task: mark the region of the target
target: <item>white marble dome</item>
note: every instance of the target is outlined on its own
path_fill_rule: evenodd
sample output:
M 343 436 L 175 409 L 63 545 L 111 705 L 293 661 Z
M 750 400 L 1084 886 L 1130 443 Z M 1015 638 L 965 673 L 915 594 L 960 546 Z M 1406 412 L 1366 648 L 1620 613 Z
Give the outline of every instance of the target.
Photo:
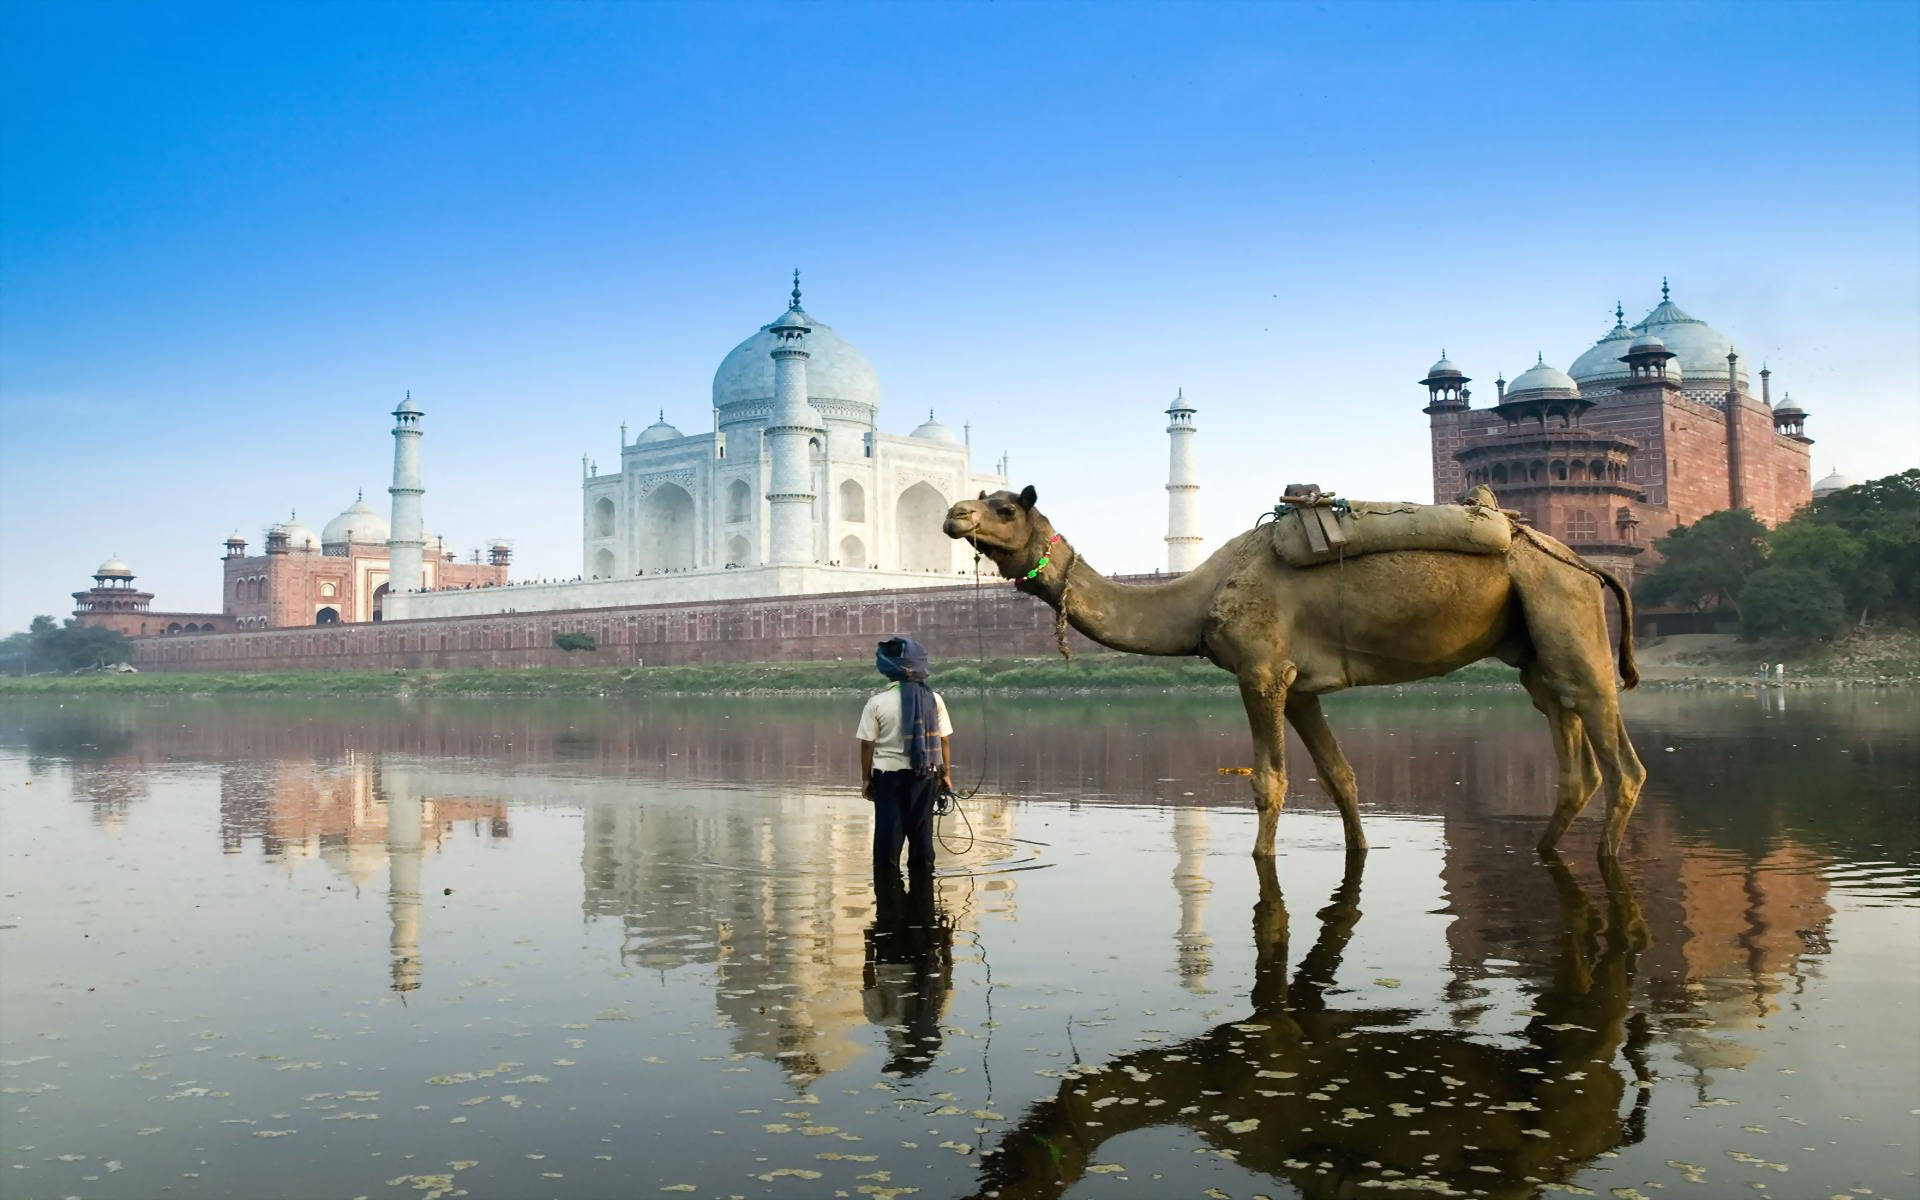
M 1811 494 L 1816 500 L 1838 491 L 1857 486 L 1857 481 L 1835 470 L 1811 486 Z
M 103 562 L 94 573 L 96 577 L 133 578 L 133 573 L 127 564 L 115 557 Z
M 1431 366 L 1427 374 L 1428 378 L 1449 375 L 1457 375 L 1462 374 L 1457 367 L 1443 351 L 1442 357 Z
M 295 518 L 290 518 L 287 522 L 277 523 L 269 529 L 269 533 L 284 533 L 289 551 L 319 553 L 322 548 L 322 542 L 311 530 Z
M 1536 365 L 1522 373 L 1509 384 L 1506 393 L 1506 398 L 1511 401 L 1516 395 L 1533 392 L 1555 392 L 1578 393 L 1578 387 L 1574 379 L 1565 373 L 1546 364 L 1542 358 Z
M 792 309 L 812 326 L 800 343 L 807 352 L 807 391 L 809 399 L 833 400 L 878 408 L 880 396 L 877 374 L 866 356 L 824 324 L 800 311 Z M 774 363 L 769 354 L 780 343 L 768 324 L 734 348 L 719 365 L 712 386 L 712 404 L 721 409 L 756 403 L 770 403 L 773 395 Z
M 1664 299 L 1634 328 L 1638 331 L 1657 335 L 1676 359 L 1686 377 L 1697 382 L 1725 380 L 1728 371 L 1727 354 L 1736 348 L 1727 336 L 1681 310 L 1669 299 Z M 1737 363 L 1737 380 L 1744 389 L 1748 378 L 1745 362 Z
M 636 440 L 640 444 L 648 444 L 679 439 L 684 436 L 679 429 L 665 421 L 663 411 L 656 422 L 642 431 Z
M 1623 379 L 1630 375 L 1626 364 L 1620 360 L 1635 337 L 1635 331 L 1624 324 L 1623 316 L 1617 316 L 1616 325 L 1605 336 L 1577 358 L 1568 371 L 1570 377 L 1582 384 L 1602 380 Z
M 933 413 L 930 409 L 926 421 L 912 430 L 909 437 L 949 444 L 957 445 L 961 443 L 961 438 L 950 428 L 938 422 Z
M 326 524 L 323 528 L 320 540 L 324 546 L 344 545 L 350 542 L 362 544 L 383 544 L 389 540 L 389 525 L 385 517 L 364 502 L 364 498 L 357 498 L 354 503 Z

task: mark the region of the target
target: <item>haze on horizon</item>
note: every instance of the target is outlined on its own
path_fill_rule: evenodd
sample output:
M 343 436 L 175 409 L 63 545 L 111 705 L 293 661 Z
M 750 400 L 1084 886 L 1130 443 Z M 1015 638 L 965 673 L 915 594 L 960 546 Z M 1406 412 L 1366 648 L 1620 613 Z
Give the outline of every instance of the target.
M 1010 452 L 1012 473 L 1100 568 L 1146 570 L 1164 561 L 1167 403 L 1179 387 L 1198 408 L 1202 525 L 1211 546 L 1252 522 L 1288 482 L 1311 481 L 1356 497 L 1426 499 L 1431 489 L 1421 376 L 1443 348 L 1475 380 L 1476 404 L 1540 355 L 1563 369 L 1611 325 L 1615 300 L 1637 321 L 1670 277 L 1676 303 L 1722 330 L 1810 414 L 1814 470 L 1868 479 L 1920 464 L 1920 6 L 1908 5 L 743 5 L 5 6 L 0 16 L 0 536 L 0 633 L 70 607 L 99 561 L 120 555 L 163 610 L 218 609 L 221 541 L 237 528 L 252 543 L 293 508 L 316 529 L 362 491 L 385 511 L 392 407 L 409 388 L 426 411 L 426 524 L 463 551 L 496 534 L 516 539 L 516 578 L 578 574 L 581 454 L 617 470 L 619 424 L 710 428 L 710 377 L 725 352 L 780 311 L 796 264 L 810 311 L 866 352 L 880 373 L 883 429 L 904 434 L 927 414 L 971 427 L 977 466 Z

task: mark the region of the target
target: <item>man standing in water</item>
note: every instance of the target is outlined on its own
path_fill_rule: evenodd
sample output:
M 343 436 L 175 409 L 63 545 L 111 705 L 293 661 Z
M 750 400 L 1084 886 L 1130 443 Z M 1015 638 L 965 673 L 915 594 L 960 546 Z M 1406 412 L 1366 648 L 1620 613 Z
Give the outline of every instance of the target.
M 951 787 L 951 724 L 943 699 L 927 685 L 929 662 L 925 648 L 910 638 L 897 637 L 878 644 L 875 668 L 892 683 L 867 701 L 855 731 L 860 744 L 862 794 L 874 804 L 873 858 L 876 885 L 896 879 L 903 841 L 908 847 L 909 872 L 918 879 L 932 875 L 934 856 L 934 804 L 940 790 Z

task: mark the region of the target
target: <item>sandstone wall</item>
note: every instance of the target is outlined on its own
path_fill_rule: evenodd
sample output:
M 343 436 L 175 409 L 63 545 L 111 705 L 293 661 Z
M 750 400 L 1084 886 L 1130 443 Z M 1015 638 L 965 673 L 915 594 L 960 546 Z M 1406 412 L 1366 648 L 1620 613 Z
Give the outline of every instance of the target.
M 948 661 L 975 656 L 983 643 L 987 656 L 1044 655 L 1055 651 L 1053 610 L 1000 580 L 971 585 L 885 592 L 459 617 L 264 630 L 136 640 L 133 663 L 144 670 L 214 671 L 649 665 L 866 659 L 880 639 L 905 632 Z M 596 638 L 597 650 L 568 653 L 553 646 L 556 633 L 585 632 Z M 1069 643 L 1077 655 L 1103 649 L 1070 630 Z

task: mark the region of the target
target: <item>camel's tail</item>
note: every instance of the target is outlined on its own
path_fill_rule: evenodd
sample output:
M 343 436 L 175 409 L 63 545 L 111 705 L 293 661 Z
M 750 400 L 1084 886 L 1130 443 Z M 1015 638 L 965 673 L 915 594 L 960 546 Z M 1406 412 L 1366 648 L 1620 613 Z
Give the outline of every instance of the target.
M 1622 690 L 1630 690 L 1637 686 L 1640 679 L 1634 657 L 1633 604 L 1627 588 L 1610 572 L 1594 565 L 1570 550 L 1564 554 L 1554 548 L 1560 544 L 1544 538 L 1531 528 L 1515 523 L 1514 529 L 1551 558 L 1593 575 L 1616 596 L 1621 613 L 1621 629 L 1617 655 L 1618 668 L 1622 681 Z
M 1598 567 L 1591 567 L 1602 583 L 1614 593 L 1620 609 L 1621 628 L 1618 649 L 1618 667 L 1623 682 L 1621 690 L 1630 690 L 1637 686 L 1639 676 L 1634 656 L 1633 607 L 1629 591 L 1614 574 Z

